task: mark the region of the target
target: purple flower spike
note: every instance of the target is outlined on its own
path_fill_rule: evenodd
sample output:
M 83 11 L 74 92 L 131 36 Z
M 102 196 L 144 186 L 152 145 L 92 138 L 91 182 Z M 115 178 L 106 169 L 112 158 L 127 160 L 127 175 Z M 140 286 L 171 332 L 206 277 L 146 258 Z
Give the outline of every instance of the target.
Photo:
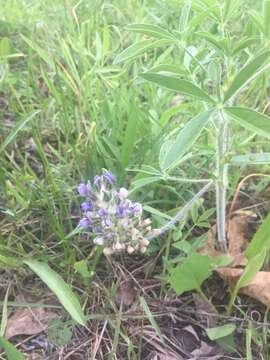
M 82 183 L 77 187 L 79 188 L 77 188 L 79 195 L 84 196 L 86 196 L 89 192 L 90 189 L 88 184 Z
M 114 176 L 111 172 L 107 171 L 104 171 L 103 175 L 107 181 L 111 184 L 115 182 L 116 182 L 117 179 L 115 175 Z
M 86 201 L 82 203 L 81 206 L 82 211 L 85 212 L 89 211 L 93 209 L 93 205 L 91 201 Z
M 86 217 L 85 217 L 81 219 L 79 223 L 79 226 L 83 228 L 88 228 L 90 224 L 90 222 L 88 218 Z
M 107 216 L 108 216 L 108 210 L 103 208 L 104 209 L 100 209 L 98 212 L 99 216 L 103 218 Z

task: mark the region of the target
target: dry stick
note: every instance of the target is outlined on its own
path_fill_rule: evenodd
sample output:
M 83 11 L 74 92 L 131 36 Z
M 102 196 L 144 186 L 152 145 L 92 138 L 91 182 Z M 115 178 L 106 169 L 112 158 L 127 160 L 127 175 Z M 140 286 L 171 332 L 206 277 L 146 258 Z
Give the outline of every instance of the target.
M 230 226 L 230 220 L 232 216 L 232 213 L 236 204 L 237 199 L 242 186 L 246 180 L 247 181 L 249 178 L 256 177 L 269 177 L 270 179 L 270 175 L 259 173 L 252 173 L 254 174 L 250 174 L 243 178 L 239 183 L 233 197 L 230 208 L 228 214 L 227 221 L 228 227 L 227 231 L 229 234 Z

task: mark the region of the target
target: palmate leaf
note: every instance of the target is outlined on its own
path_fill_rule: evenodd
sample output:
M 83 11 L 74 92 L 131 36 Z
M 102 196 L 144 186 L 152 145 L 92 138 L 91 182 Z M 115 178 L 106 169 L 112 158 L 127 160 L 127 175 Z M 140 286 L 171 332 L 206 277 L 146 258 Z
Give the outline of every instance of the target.
M 160 158 L 160 166 L 163 171 L 171 167 L 179 161 L 184 154 L 186 154 L 196 141 L 198 138 L 202 130 L 207 124 L 209 120 L 211 115 L 211 111 L 204 111 L 189 121 L 179 133 L 176 138 L 175 142 L 171 144 L 166 152 Z
M 257 133 L 258 134 L 268 138 L 270 138 L 270 117 L 269 117 L 254 110 L 248 108 L 242 107 L 225 107 L 224 109 L 227 114 L 229 115 L 242 126 Z
M 246 84 L 252 80 L 262 72 L 265 68 L 265 67 L 262 66 L 266 63 L 267 60 L 270 56 L 270 50 L 267 50 L 262 53 L 257 56 L 256 56 L 250 61 L 241 69 L 235 77 L 225 94 L 224 98 L 224 102 L 228 101 L 231 97 L 240 91 Z M 269 65 L 267 63 L 266 67 Z
M 32 271 L 37 274 L 40 278 L 51 290 L 57 297 L 62 305 L 75 321 L 82 325 L 86 325 L 86 319 L 83 313 L 80 303 L 78 299 L 73 292 L 68 284 L 53 270 L 46 264 L 32 259 L 24 260 L 24 263 L 29 266 Z
M 196 85 L 189 81 L 165 75 L 163 75 L 151 72 L 146 72 L 139 75 L 146 80 L 157 84 L 168 89 L 173 90 L 192 97 L 198 98 L 204 101 L 212 103 L 215 103 L 215 100 L 210 97 L 209 95 Z

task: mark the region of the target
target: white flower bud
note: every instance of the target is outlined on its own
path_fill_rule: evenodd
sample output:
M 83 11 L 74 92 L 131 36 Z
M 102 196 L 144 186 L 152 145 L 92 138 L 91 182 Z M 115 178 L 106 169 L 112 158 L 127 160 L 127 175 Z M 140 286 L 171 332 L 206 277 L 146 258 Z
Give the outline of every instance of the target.
M 120 242 L 116 242 L 113 247 L 115 247 L 113 248 L 117 251 L 120 251 L 125 249 L 125 244 L 122 243 L 122 245 Z
M 128 254 L 132 254 L 135 250 L 132 246 L 128 245 L 127 250 Z
M 148 246 L 150 242 L 150 241 L 144 238 L 140 241 L 140 244 L 143 246 Z
M 122 199 L 122 200 L 127 198 L 128 194 L 128 190 L 126 188 L 122 187 L 121 189 L 120 187 L 119 194 L 118 192 L 120 199 Z
M 101 237 L 97 237 L 93 240 L 94 244 L 99 245 L 103 245 L 104 243 L 104 239 Z
M 145 252 L 147 248 L 144 246 L 140 247 L 140 249 L 141 253 L 145 253 Z
M 104 255 L 108 256 L 112 254 L 113 254 L 113 250 L 111 248 L 107 247 L 103 249 L 103 251 Z

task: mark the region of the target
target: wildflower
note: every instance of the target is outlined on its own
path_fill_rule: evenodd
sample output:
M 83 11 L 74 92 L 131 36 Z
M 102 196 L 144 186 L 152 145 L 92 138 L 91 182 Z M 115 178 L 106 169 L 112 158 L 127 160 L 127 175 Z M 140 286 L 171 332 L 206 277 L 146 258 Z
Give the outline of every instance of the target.
M 109 255 L 113 253 L 126 251 L 130 254 L 138 250 L 144 253 L 149 243 L 147 239 L 152 231 L 151 224 L 151 220 L 142 218 L 143 211 L 141 203 L 136 202 L 134 203 L 128 199 L 128 190 L 124 188 L 116 189 L 115 184 L 116 180 L 116 176 L 110 172 L 104 169 L 101 174 L 95 176 L 91 186 L 90 182 L 80 184 L 78 188 L 79 194 L 85 198 L 81 205 L 83 216 L 79 223 L 80 227 L 91 236 L 94 244 L 104 246 L 104 254 Z

